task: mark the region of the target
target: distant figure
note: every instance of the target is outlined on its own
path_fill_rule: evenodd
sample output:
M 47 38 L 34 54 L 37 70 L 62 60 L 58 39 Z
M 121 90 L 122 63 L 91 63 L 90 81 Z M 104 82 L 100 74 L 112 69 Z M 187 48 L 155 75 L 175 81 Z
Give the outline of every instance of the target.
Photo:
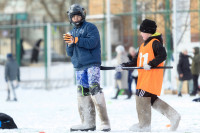
M 128 89 L 130 94 L 128 98 L 128 99 L 131 98 L 132 94 L 132 82 L 134 78 L 136 86 L 137 84 L 138 74 L 136 73 L 138 73 L 136 69 L 134 70 L 129 70 L 128 73 Z M 132 61 L 136 55 L 136 51 L 134 47 L 131 47 L 130 46 L 128 55 L 129 61 Z
M 23 45 L 23 41 L 25 40 L 21 39 L 20 40 L 21 49 L 20 54 L 20 59 L 22 60 L 25 53 L 25 51 Z
M 32 51 L 31 62 L 31 63 L 36 62 L 37 63 L 38 62 L 38 58 L 40 49 L 40 44 L 42 41 L 42 39 L 39 39 L 36 43 Z
M 193 49 L 194 57 L 190 57 L 192 58 L 191 73 L 192 71 L 193 81 L 193 90 L 191 96 L 195 96 L 199 90 L 198 84 L 198 80 L 200 72 L 200 60 L 199 47 L 196 47 Z
M 187 53 L 187 50 L 185 49 L 180 53 L 179 57 L 179 61 L 177 67 L 179 78 L 180 83 L 179 81 L 178 94 L 178 96 L 180 97 L 182 96 L 181 89 L 182 91 L 183 81 L 187 80 L 189 85 L 189 94 L 191 94 L 193 89 L 192 73 L 191 73 L 189 61 L 189 57 Z
M 16 101 L 17 101 L 17 99 L 15 91 L 16 87 L 15 83 L 18 81 L 19 83 L 20 79 L 20 75 L 19 66 L 15 59 L 13 58 L 12 54 L 8 53 L 10 54 L 7 54 L 7 61 L 5 65 L 5 79 L 7 83 L 8 87 L 7 86 L 8 91 L 7 89 L 8 94 L 7 101 L 10 101 L 11 100 L 10 97 L 10 92 L 13 92 L 14 99 L 12 100 Z
M 115 96 L 111 99 L 117 99 L 118 96 L 120 92 L 120 90 L 124 89 L 126 94 L 128 95 L 127 99 L 128 99 L 132 96 L 129 95 L 131 95 L 128 89 L 128 71 L 123 71 L 121 72 L 116 72 L 115 77 L 115 87 L 117 90 Z M 117 60 L 117 64 L 119 65 L 123 63 L 128 62 L 127 52 L 126 54 L 124 47 L 122 45 L 118 45 L 120 46 L 117 46 L 115 50 L 116 50 L 117 54 L 116 58 Z

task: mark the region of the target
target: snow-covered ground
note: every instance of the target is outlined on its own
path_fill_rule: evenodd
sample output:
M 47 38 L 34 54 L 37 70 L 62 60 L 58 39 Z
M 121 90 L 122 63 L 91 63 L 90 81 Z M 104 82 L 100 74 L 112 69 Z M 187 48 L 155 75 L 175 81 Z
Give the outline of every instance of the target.
M 0 112 L 5 113 L 9 115 L 13 118 L 19 129 L 9 130 L 0 130 L 0 132 L 7 133 L 37 133 L 41 132 L 50 133 L 68 133 L 71 125 L 78 124 L 80 123 L 80 119 L 78 114 L 76 94 L 76 86 L 72 84 L 67 87 L 63 88 L 46 90 L 44 89 L 19 88 L 16 90 L 18 101 L 16 102 L 7 102 L 5 101 L 7 94 L 6 89 L 1 86 L 6 86 L 3 76 L 4 67 L 0 65 L 0 81 L 1 85 L 0 92 Z M 128 130 L 131 125 L 138 122 L 138 120 L 135 105 L 135 101 L 134 96 L 129 100 L 125 100 L 126 96 L 119 96 L 119 100 L 113 100 L 110 98 L 114 95 L 112 86 L 105 86 L 104 89 L 108 112 L 112 128 L 111 133 L 125 133 L 132 132 Z M 178 111 L 182 116 L 179 127 L 177 132 L 194 132 L 198 133 L 200 130 L 200 103 L 192 102 L 192 99 L 197 98 L 186 95 L 180 98 L 175 95 L 164 95 L 162 94 L 160 98 L 168 103 Z M 152 109 L 152 132 L 169 132 L 169 128 L 165 126 L 170 123 L 167 118 Z M 66 76 L 73 78 L 73 69 L 71 69 L 71 66 L 66 65 L 58 65 L 53 69 L 58 70 L 51 74 L 56 76 L 62 69 L 63 73 L 61 76 L 65 75 L 64 70 L 68 70 Z M 22 77 L 31 78 L 26 74 L 29 73 L 30 75 L 28 68 L 22 68 L 21 69 L 22 73 Z M 100 120 L 97 114 L 97 132 L 100 124 Z M 36 75 L 35 68 L 31 69 Z M 40 78 L 40 74 L 37 73 Z

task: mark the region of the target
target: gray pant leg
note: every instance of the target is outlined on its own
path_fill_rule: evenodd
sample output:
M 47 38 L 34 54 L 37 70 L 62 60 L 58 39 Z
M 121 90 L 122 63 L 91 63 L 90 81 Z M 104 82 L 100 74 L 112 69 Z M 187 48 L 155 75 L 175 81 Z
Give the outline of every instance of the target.
M 191 79 L 192 80 L 188 80 L 189 90 L 189 94 L 191 94 L 193 90 L 193 80 Z
M 15 85 L 14 87 L 13 81 L 10 81 L 11 88 L 13 93 L 14 99 L 16 98 Z
M 181 93 L 183 85 L 183 81 L 179 81 L 178 93 Z

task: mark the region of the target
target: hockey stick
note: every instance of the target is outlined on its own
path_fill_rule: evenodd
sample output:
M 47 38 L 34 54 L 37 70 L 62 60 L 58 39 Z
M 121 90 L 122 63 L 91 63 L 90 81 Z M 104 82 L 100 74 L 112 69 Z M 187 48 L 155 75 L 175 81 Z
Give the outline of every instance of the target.
M 123 70 L 128 70 L 141 69 L 145 69 L 142 67 L 122 67 Z M 100 69 L 103 70 L 115 70 L 116 67 L 112 67 L 100 66 Z M 162 67 L 153 67 L 150 69 L 171 69 L 174 67 L 170 66 L 166 66 Z

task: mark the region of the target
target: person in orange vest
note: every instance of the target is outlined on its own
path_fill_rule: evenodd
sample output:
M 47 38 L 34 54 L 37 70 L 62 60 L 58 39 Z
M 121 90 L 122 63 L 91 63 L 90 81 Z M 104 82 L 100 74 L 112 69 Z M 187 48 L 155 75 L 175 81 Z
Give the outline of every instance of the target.
M 179 124 L 181 117 L 179 113 L 169 105 L 165 102 L 159 98 L 161 91 L 163 79 L 163 69 L 150 69 L 153 67 L 158 67 L 163 66 L 167 56 L 166 51 L 163 45 L 163 41 L 162 36 L 160 33 L 156 32 L 157 26 L 155 21 L 147 19 L 145 19 L 140 26 L 141 35 L 144 41 L 145 42 L 140 45 L 139 50 L 135 57 L 131 62 L 123 63 L 120 66 L 116 67 L 116 71 L 122 71 L 122 67 L 132 67 L 136 66 L 138 67 L 142 67 L 145 69 L 138 69 L 138 80 L 136 90 L 137 88 L 136 97 L 136 108 L 138 116 L 139 121 L 140 122 L 130 127 L 131 132 L 132 131 L 149 132 L 151 131 L 151 106 L 156 110 L 167 117 L 170 121 L 171 125 L 170 130 L 174 132 L 177 128 Z

